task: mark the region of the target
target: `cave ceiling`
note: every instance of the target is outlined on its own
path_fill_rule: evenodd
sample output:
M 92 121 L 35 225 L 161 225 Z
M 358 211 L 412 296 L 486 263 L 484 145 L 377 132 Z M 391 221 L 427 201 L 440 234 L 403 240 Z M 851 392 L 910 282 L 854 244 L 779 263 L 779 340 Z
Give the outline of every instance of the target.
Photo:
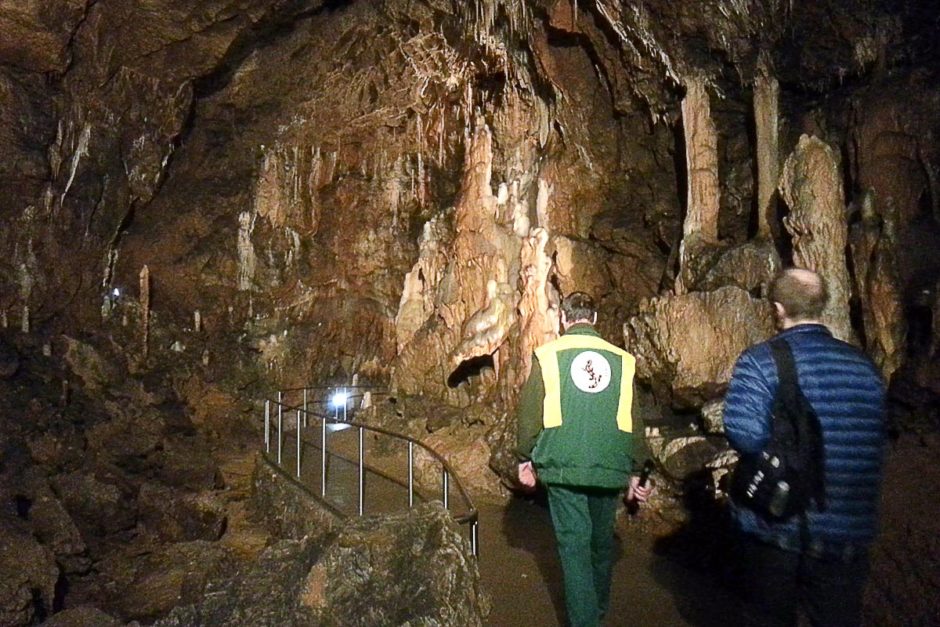
M 399 385 L 465 405 L 473 398 L 511 400 L 492 380 L 478 390 L 454 389 L 454 358 L 473 314 L 508 310 L 489 338 L 477 346 L 504 374 L 517 371 L 525 319 L 516 319 L 525 281 L 524 248 L 552 258 L 547 290 L 585 289 L 599 297 L 604 333 L 622 342 L 621 325 L 645 300 L 672 289 L 688 199 L 682 104 L 692 84 L 704 86 L 717 136 L 718 236 L 730 246 L 754 237 L 755 169 L 753 102 L 756 77 L 770 76 L 779 83 L 780 160 L 793 149 L 801 133 L 815 134 L 838 149 L 848 205 L 870 188 L 898 213 L 901 288 L 910 300 L 932 285 L 937 258 L 918 239 L 935 232 L 938 200 L 936 17 L 923 3 L 880 0 L 645 2 L 601 0 L 348 1 L 306 0 L 6 2 L 0 9 L 0 225 L 0 304 L 7 327 L 93 327 L 106 321 L 117 294 L 137 294 L 141 268 L 148 266 L 156 324 L 185 329 L 198 309 L 209 332 L 232 335 L 280 382 L 366 376 Z M 547 229 L 548 242 L 525 244 L 533 227 Z M 475 154 L 484 128 L 488 154 Z M 779 249 L 786 254 L 782 228 L 774 227 Z

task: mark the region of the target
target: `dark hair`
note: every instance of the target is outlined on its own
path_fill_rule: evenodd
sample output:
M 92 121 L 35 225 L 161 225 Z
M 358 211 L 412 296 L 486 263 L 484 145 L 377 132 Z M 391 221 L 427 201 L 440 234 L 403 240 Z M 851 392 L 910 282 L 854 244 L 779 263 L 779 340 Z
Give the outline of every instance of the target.
M 596 311 L 596 306 L 591 296 L 583 292 L 575 292 L 566 296 L 561 303 L 561 310 L 569 322 L 580 320 L 592 321 Z
M 796 320 L 816 319 L 820 317 L 824 310 L 829 299 L 829 292 L 825 281 L 822 276 L 812 271 L 794 268 L 790 268 L 780 273 L 772 282 L 769 291 L 770 300 L 781 304 L 789 318 Z

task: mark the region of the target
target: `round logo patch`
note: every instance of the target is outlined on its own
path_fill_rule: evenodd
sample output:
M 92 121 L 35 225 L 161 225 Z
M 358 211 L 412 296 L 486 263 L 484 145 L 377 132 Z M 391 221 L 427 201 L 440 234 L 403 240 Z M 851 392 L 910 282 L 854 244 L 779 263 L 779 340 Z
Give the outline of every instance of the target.
M 585 351 L 576 356 L 571 365 L 570 374 L 572 381 L 579 390 L 588 393 L 598 393 L 606 389 L 610 383 L 611 375 L 611 368 L 606 358 L 594 351 Z

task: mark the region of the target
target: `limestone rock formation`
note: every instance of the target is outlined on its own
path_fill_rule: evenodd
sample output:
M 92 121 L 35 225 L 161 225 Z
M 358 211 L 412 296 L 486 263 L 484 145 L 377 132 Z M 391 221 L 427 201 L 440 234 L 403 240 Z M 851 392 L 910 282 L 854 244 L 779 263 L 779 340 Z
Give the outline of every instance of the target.
M 513 475 L 514 404 L 534 347 L 555 335 L 557 296 L 577 288 L 593 292 L 601 307 L 599 331 L 614 341 L 629 317 L 628 349 L 641 356 L 641 374 L 658 392 L 649 412 L 666 420 L 674 403 L 683 421 L 720 391 L 737 350 L 771 332 L 755 298 L 779 263 L 771 239 L 789 264 L 791 247 L 778 217 L 779 162 L 806 132 L 824 140 L 832 152 L 803 143 L 783 176 L 797 261 L 824 271 L 839 292 L 838 334 L 847 336 L 851 322 L 891 379 L 895 398 L 921 429 L 933 429 L 939 391 L 940 309 L 936 277 L 940 274 L 940 119 L 935 16 L 925 2 L 741 0 L 615 2 L 556 0 L 144 0 L 6 0 L 0 12 L 0 493 L 36 564 L 55 560 L 64 607 L 94 602 L 119 619 L 155 620 L 183 594 L 192 601 L 210 575 L 200 562 L 228 565 L 215 546 L 159 540 L 216 536 L 223 519 L 215 503 L 223 484 L 216 458 L 259 446 L 259 398 L 281 388 L 366 381 L 411 394 L 381 418 L 417 437 L 432 437 L 485 493 Z M 291 563 L 282 575 L 256 574 L 256 592 L 227 591 L 179 621 L 288 623 L 311 618 L 293 593 L 272 600 L 259 591 L 296 575 Z M 853 237 L 854 298 L 844 279 L 843 203 L 874 189 L 881 234 L 865 225 Z M 293 537 L 336 530 L 301 507 L 283 509 L 283 493 L 264 503 L 281 516 L 271 530 Z M 3 560 L 0 583 L 45 590 L 47 574 L 32 572 L 26 587 L 12 560 Z M 37 623 L 51 607 L 41 591 L 32 606 L 14 620 Z M 885 588 L 914 615 L 933 601 Z M 306 574 L 314 557 L 296 544 L 267 562 L 298 557 Z M 136 285 L 141 267 L 149 268 L 149 305 L 141 308 Z M 140 343 L 146 316 L 147 356 Z M 686 471 L 703 459 L 690 453 Z
M 870 190 L 862 196 L 858 221 L 850 226 L 849 235 L 855 293 L 862 310 L 866 349 L 881 370 L 886 381 L 890 382 L 893 375 L 902 364 L 906 336 L 906 326 L 904 318 L 897 259 L 898 247 L 896 217 L 890 215 L 880 216 L 874 207 L 875 201 L 874 195 Z
M 481 586 L 476 562 L 470 553 L 467 538 L 439 503 L 432 502 L 400 515 L 379 520 L 355 519 L 350 521 L 309 572 L 299 599 L 303 607 L 313 611 L 322 625 L 342 625 L 352 620 L 359 624 L 483 625 L 488 611 L 488 600 Z
M 12 377 L 20 367 L 20 360 L 16 350 L 1 339 L 0 340 L 0 379 L 8 379 Z
M 185 493 L 155 484 L 149 483 L 141 487 L 138 497 L 138 503 L 140 524 L 163 540 L 173 542 L 200 540 L 214 541 L 220 538 L 225 528 L 226 518 L 221 501 L 212 492 L 194 493 Z
M 426 276 L 423 288 L 434 293 L 435 315 L 401 350 L 396 362 L 394 380 L 404 393 L 413 393 L 423 390 L 434 390 L 439 397 L 454 396 L 447 391 L 448 379 L 462 361 L 495 353 L 507 338 L 510 327 L 515 320 L 518 295 L 509 282 L 519 271 L 520 240 L 510 229 L 497 221 L 497 199 L 491 187 L 493 149 L 491 131 L 482 123 L 476 130 L 466 158 L 461 189 L 454 211 L 454 240 L 451 245 L 452 253 L 438 283 L 428 283 L 434 276 Z M 412 272 L 421 272 L 420 263 Z
M 418 624 L 437 625 L 482 625 L 489 606 L 479 582 L 476 560 L 469 554 L 467 540 L 441 505 L 432 502 L 401 515 L 384 518 L 350 519 L 336 537 L 323 544 L 323 538 L 306 537 L 300 540 L 284 540 L 266 549 L 255 563 L 215 579 L 207 588 L 204 600 L 178 608 L 155 624 L 161 627 L 228 624 L 233 622 L 249 624 L 384 625 Z
M 0 571 L 3 575 L 0 579 L 0 623 L 7 625 L 26 625 L 45 618 L 52 612 L 58 571 L 52 552 L 38 543 L 29 533 L 7 518 L 5 513 L 0 519 Z
M 643 303 L 639 313 L 624 324 L 625 345 L 637 358 L 637 373 L 639 378 L 648 383 L 676 405 L 682 407 L 697 406 L 718 396 L 729 381 L 734 363 L 741 351 L 753 344 L 766 339 L 774 333 L 771 310 L 765 301 L 755 300 L 740 288 L 728 286 L 711 292 L 695 292 L 679 296 L 653 298 Z
M 710 291 L 729 285 L 738 287 L 753 294 L 765 294 L 771 281 L 783 267 L 778 253 L 772 242 L 765 240 L 755 240 L 717 251 L 710 257 L 711 264 L 703 267 L 693 285 L 697 291 Z
M 122 627 L 123 622 L 104 612 L 96 608 L 89 606 L 81 606 L 83 607 L 70 608 L 57 613 L 42 624 L 48 627 L 87 627 L 93 625 L 97 627 Z
M 830 299 L 821 319 L 832 331 L 835 337 L 848 341 L 856 340 L 849 319 L 849 300 L 851 286 L 846 263 L 847 227 L 842 175 L 838 157 L 834 150 L 819 138 L 803 135 L 792 153 L 785 162 L 780 182 L 780 191 L 790 210 L 783 222 L 793 241 L 793 258 L 796 266 L 816 271 L 826 279 L 830 294 Z
M 254 563 L 234 570 L 214 572 L 212 580 L 206 588 L 204 594 L 176 608 L 165 617 L 153 624 L 160 627 L 190 627 L 228 624 L 287 625 L 320 624 L 300 606 L 298 601 L 303 589 L 305 576 L 321 555 L 321 547 L 315 539 L 305 538 L 301 540 L 283 540 L 265 549 Z

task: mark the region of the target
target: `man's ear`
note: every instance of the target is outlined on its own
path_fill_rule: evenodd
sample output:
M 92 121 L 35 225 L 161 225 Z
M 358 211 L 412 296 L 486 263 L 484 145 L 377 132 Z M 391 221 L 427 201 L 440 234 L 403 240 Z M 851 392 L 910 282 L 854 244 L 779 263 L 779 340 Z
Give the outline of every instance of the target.
M 786 311 L 784 307 L 781 303 L 774 301 L 773 305 L 775 313 L 779 319 L 783 319 L 787 317 Z
M 597 313 L 596 311 L 593 313 L 591 325 L 596 325 L 597 319 Z
M 563 329 L 567 328 L 567 317 L 563 309 L 560 313 L 560 317 L 561 325 Z

